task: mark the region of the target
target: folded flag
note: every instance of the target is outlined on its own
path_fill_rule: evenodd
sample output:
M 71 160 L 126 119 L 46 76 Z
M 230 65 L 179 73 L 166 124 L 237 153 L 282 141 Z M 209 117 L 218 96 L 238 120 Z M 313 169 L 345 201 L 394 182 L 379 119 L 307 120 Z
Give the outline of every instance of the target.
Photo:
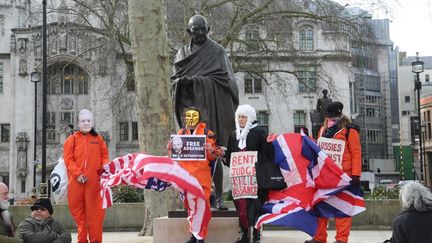
M 313 140 L 303 134 L 291 133 L 287 133 L 278 136 L 273 143 L 275 154 L 275 163 L 279 165 L 281 172 L 288 187 L 281 191 L 270 191 L 268 201 L 263 205 L 263 209 L 266 214 L 262 215 L 258 220 L 255 227 L 259 229 L 263 224 L 278 225 L 286 226 L 298 229 L 312 236 L 315 234 L 317 227 L 316 216 L 327 217 L 346 217 L 355 215 L 365 210 L 365 206 L 361 190 L 350 186 L 350 182 L 351 178 L 340 169 L 329 156 L 326 155 Z
M 178 165 L 178 163 L 165 156 L 155 156 L 139 153 L 132 153 L 115 159 L 104 166 L 104 171 L 101 177 L 101 185 L 102 207 L 105 208 L 112 206 L 112 192 L 111 188 L 121 184 L 143 189 L 151 189 L 157 191 L 163 191 L 166 187 L 171 186 L 182 194 L 184 202 L 188 210 L 188 218 L 190 225 L 190 232 L 198 239 L 203 239 L 207 227 L 211 217 L 210 209 L 206 203 L 205 197 L 201 186 L 195 177 Z

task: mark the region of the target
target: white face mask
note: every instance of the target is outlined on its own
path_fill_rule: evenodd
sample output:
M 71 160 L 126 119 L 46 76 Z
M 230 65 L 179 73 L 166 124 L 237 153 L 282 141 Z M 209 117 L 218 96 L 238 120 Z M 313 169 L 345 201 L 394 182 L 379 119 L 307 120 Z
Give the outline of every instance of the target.
M 7 210 L 9 207 L 9 200 L 4 200 L 0 202 L 0 209 L 5 210 Z
M 92 129 L 93 125 L 93 117 L 91 112 L 85 109 L 79 112 L 78 122 L 78 126 L 81 132 L 86 133 L 87 133 Z

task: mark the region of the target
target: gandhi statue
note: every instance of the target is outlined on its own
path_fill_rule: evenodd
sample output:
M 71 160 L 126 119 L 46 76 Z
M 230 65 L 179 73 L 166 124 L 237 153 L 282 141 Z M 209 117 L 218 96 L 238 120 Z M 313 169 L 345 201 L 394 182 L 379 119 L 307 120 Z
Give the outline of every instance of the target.
M 225 50 L 223 47 L 208 37 L 210 27 L 205 17 L 197 14 L 190 18 L 186 31 L 191 38 L 191 41 L 177 52 L 174 62 L 174 74 L 171 78 L 176 118 L 179 126 L 184 128 L 184 122 L 182 119 L 182 115 L 185 108 L 193 106 L 198 108 L 201 112 L 201 118 L 206 123 L 208 128 L 216 133 L 218 144 L 226 147 L 229 136 L 235 128 L 234 118 L 234 114 L 239 102 L 237 86 L 232 68 Z M 221 163 L 217 163 L 215 169 L 214 181 L 217 207 L 221 209 L 218 205 L 225 208 L 222 204 L 222 192 L 223 170 Z

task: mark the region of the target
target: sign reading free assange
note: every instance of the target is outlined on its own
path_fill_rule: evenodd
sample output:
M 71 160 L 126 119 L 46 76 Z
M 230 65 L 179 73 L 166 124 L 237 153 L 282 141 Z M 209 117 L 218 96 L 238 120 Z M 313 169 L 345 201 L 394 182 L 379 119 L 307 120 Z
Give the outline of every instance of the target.
M 256 177 L 255 164 L 257 161 L 257 151 L 249 151 L 245 152 L 236 152 L 231 154 L 230 167 L 230 179 L 232 191 L 232 195 L 234 199 L 245 198 L 257 198 L 257 189 L 258 189 Z
M 171 159 L 176 160 L 199 160 L 206 161 L 206 155 L 204 147 L 206 140 L 206 135 L 171 135 L 172 146 L 171 151 Z

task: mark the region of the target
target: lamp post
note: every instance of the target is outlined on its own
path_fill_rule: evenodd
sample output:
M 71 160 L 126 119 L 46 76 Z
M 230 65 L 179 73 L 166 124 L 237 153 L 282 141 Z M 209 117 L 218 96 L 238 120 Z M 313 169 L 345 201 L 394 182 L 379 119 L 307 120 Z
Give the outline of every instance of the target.
M 419 164 L 420 162 L 420 179 L 423 180 L 423 163 L 422 142 L 421 121 L 420 96 L 420 92 L 422 85 L 420 79 L 420 75 L 418 75 L 424 71 L 424 62 L 423 62 L 419 60 L 418 51 L 416 54 L 416 61 L 415 61 L 411 63 L 412 67 L 412 72 L 416 74 L 415 84 L 415 88 L 413 89 L 417 91 L 417 105 L 418 121 L 417 126 L 418 124 L 419 140 L 419 149 L 418 151 L 420 159 Z M 413 166 L 414 178 L 415 181 L 415 166 Z
M 36 151 L 37 143 L 37 85 L 40 81 L 41 80 L 40 75 L 40 73 L 35 70 L 31 73 L 31 82 L 35 83 L 34 88 L 35 86 L 34 93 L 35 93 L 34 98 L 34 138 L 33 142 L 34 146 L 33 157 L 33 182 L 32 197 L 36 197 L 36 169 L 37 149 Z
M 48 92 L 47 85 L 48 85 L 47 78 L 47 17 L 46 8 L 47 2 L 46 0 L 42 0 L 43 13 L 42 36 L 42 79 L 43 83 L 42 96 L 43 100 L 42 105 L 42 160 L 42 176 L 40 186 L 40 198 L 48 198 L 48 187 L 46 179 L 46 139 L 47 117 L 47 90 Z

